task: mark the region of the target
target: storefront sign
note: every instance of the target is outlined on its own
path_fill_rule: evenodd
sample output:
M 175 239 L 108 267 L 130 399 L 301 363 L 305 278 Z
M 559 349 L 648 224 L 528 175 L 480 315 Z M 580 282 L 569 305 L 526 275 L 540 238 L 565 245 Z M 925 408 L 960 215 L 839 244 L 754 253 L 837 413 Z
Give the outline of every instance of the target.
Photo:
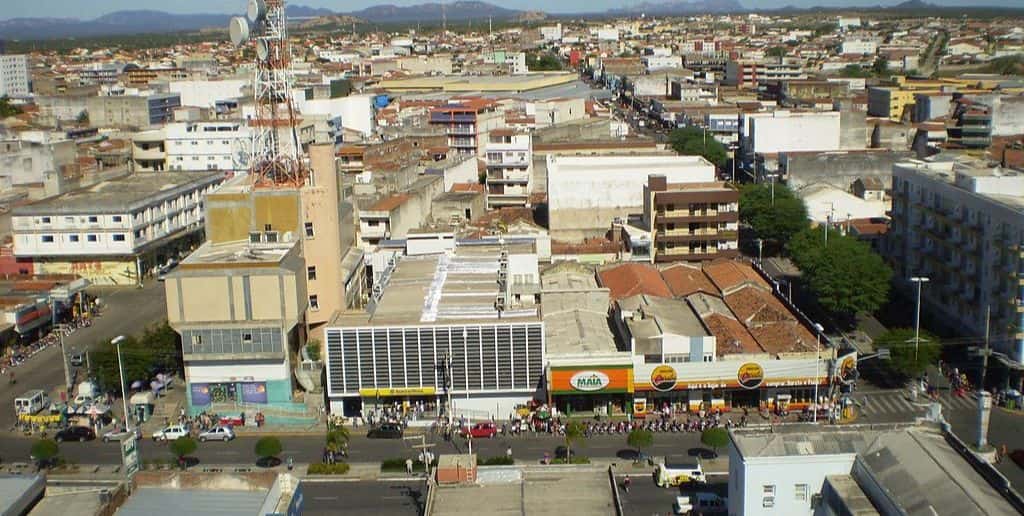
M 845 383 L 851 382 L 856 377 L 857 357 L 856 352 L 852 352 L 839 358 L 836 363 L 836 370 L 834 377 L 839 381 Z
M 635 417 L 644 418 L 647 412 L 646 398 L 634 398 L 633 405 L 633 413 Z
M 662 391 L 670 391 L 675 388 L 677 381 L 677 375 L 675 370 L 672 366 L 666 365 L 659 365 L 652 370 L 650 377 L 652 386 L 655 390 Z
M 435 387 L 410 387 L 406 388 L 382 388 L 376 389 L 372 388 L 362 389 L 359 390 L 360 396 L 365 397 L 383 397 L 406 396 L 424 396 L 435 395 L 436 391 Z
M 211 403 L 209 384 L 205 383 L 190 383 L 191 399 L 191 404 L 194 406 L 205 406 Z
M 241 397 L 243 402 L 265 404 L 268 402 L 268 397 L 266 383 L 264 382 L 254 382 L 250 383 L 242 383 L 242 395 Z
M 742 364 L 737 373 L 737 378 L 740 386 L 747 389 L 755 389 L 761 385 L 765 378 L 764 369 L 757 363 L 750 362 Z
M 587 392 L 598 391 L 607 387 L 610 383 L 609 376 L 600 371 L 595 371 L 590 370 L 586 371 L 581 371 L 575 374 L 571 377 L 569 382 L 572 387 L 577 390 Z

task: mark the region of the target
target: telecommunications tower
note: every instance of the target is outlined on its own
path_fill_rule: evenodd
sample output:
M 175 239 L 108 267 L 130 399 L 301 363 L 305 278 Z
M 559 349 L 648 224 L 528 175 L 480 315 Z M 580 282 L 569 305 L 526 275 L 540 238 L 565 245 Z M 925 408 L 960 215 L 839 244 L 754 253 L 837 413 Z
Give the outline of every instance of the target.
M 286 27 L 285 0 L 249 0 L 245 17 L 235 17 L 230 20 L 229 31 L 232 43 L 238 46 L 252 44 L 256 58 L 253 88 L 255 107 L 254 115 L 249 119 L 252 137 L 250 149 L 249 172 L 254 185 L 264 187 L 290 186 L 299 187 L 306 183 L 307 172 L 298 138 L 298 122 L 291 92 L 291 56 Z

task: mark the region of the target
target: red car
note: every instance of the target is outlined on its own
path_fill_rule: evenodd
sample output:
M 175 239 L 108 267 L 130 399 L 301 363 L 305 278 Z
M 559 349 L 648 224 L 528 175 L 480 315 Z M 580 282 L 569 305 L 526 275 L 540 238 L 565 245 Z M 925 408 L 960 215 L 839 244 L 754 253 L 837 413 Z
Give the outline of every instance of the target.
M 462 428 L 461 432 L 463 436 L 470 436 L 473 438 L 491 438 L 499 433 L 499 429 L 495 423 L 487 422 L 478 423 L 470 427 L 466 427 Z

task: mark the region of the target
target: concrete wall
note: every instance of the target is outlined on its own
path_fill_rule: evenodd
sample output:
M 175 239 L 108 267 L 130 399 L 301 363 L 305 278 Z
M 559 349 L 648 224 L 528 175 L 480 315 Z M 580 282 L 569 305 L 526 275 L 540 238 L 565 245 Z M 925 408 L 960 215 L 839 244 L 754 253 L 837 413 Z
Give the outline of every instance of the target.
M 199 80 L 173 81 L 168 83 L 169 92 L 181 94 L 181 106 L 213 107 L 216 101 L 232 99 L 243 96 L 243 89 L 250 81 L 246 79 L 232 79 L 228 80 Z
M 777 111 L 769 115 L 752 117 L 749 136 L 752 153 L 769 154 L 784 152 L 817 151 L 832 151 L 840 149 L 840 114 L 835 112 L 794 114 L 784 111 Z
M 791 516 L 814 515 L 811 500 L 813 495 L 822 492 L 826 475 L 844 475 L 850 473 L 856 454 L 826 455 L 810 455 L 779 457 L 742 457 L 736 450 L 734 445 L 730 444 L 729 457 L 729 514 L 775 514 Z M 766 486 L 774 486 L 773 508 L 769 509 L 765 507 Z M 796 500 L 796 484 L 807 484 L 807 496 L 802 500 Z
M 334 146 L 330 145 L 315 145 L 310 148 L 311 170 L 314 179 L 313 184 L 302 188 L 301 194 L 303 223 L 313 224 L 313 237 L 308 237 L 304 226 L 299 234 L 303 240 L 303 249 L 306 267 L 316 267 L 316 280 L 306 280 L 307 296 L 316 296 L 318 308 L 309 305 L 306 317 L 309 325 L 317 325 L 330 319 L 334 312 L 346 309 L 344 282 L 341 269 L 341 259 L 345 250 L 341 246 L 343 235 L 350 230 L 341 226 L 341 210 L 339 205 L 338 176 L 335 166 Z

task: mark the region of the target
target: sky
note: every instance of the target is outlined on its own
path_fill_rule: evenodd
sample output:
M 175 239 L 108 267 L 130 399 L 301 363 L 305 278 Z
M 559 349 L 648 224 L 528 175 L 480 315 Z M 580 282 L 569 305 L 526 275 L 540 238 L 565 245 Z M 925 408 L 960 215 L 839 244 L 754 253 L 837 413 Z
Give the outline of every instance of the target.
M 125 0 L 0 0 L 0 4 L 5 4 L 0 11 L 0 19 L 22 17 L 60 17 L 90 19 L 118 10 L 149 9 L 177 13 L 244 13 L 245 0 Z M 555 10 L 548 0 L 484 0 L 507 8 L 528 10 L 533 9 L 561 12 L 599 11 L 642 3 L 644 0 L 562 0 Z M 753 8 L 775 8 L 786 5 L 794 5 L 800 7 L 819 6 L 892 5 L 902 0 L 739 0 L 743 6 Z M 292 4 L 327 8 L 337 11 L 351 11 L 374 5 L 385 4 L 408 5 L 441 0 L 288 0 Z M 932 3 L 943 5 L 996 5 L 1008 7 L 1024 7 L 1024 0 L 928 0 Z M 660 3 L 667 0 L 645 0 L 655 3 Z

